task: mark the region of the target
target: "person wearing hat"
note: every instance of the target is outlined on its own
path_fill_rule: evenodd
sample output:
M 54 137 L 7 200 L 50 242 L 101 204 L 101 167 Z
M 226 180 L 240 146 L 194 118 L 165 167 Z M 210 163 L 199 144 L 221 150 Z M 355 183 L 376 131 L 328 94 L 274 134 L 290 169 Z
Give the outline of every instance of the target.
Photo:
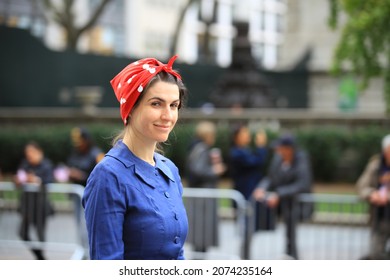
M 284 134 L 275 142 L 275 154 L 270 165 L 267 176 L 263 178 L 253 193 L 255 199 L 261 201 L 266 201 L 269 207 L 277 207 L 280 203 L 281 211 L 286 228 L 286 254 L 294 259 L 298 259 L 298 252 L 296 244 L 296 227 L 299 217 L 299 211 L 298 204 L 295 197 L 300 193 L 311 191 L 312 177 L 309 160 L 307 154 L 297 146 L 295 138 L 289 134 Z
M 166 141 L 178 119 L 178 112 L 184 102 L 187 91 L 178 72 L 171 68 L 177 56 L 173 56 L 166 65 L 154 58 L 147 58 L 136 61 L 127 66 L 110 81 L 120 106 L 120 114 L 125 127 L 123 131 L 114 141 L 114 145 L 101 161 L 97 164 L 88 179 L 83 198 L 91 259 L 184 259 L 183 247 L 187 236 L 188 222 L 182 199 L 183 189 L 178 169 L 174 163 L 159 153 L 158 144 Z
M 374 156 L 370 159 L 364 171 L 357 181 L 356 185 L 360 196 L 364 199 L 369 202 L 371 207 L 370 211 L 371 217 L 371 244 L 369 254 L 362 258 L 367 259 L 390 259 L 390 252 L 387 248 L 387 244 L 390 238 L 390 165 L 390 135 L 386 135 L 382 141 L 382 153 Z

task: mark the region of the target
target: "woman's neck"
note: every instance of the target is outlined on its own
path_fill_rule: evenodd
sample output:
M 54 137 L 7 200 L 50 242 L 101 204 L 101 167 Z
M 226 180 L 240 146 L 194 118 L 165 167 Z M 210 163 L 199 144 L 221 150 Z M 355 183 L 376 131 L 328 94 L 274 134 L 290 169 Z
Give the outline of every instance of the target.
M 155 165 L 154 158 L 154 153 L 156 148 L 156 144 L 155 142 L 145 141 L 136 136 L 131 130 L 127 131 L 123 139 L 123 143 L 128 147 L 133 154 L 142 160 L 152 165 Z

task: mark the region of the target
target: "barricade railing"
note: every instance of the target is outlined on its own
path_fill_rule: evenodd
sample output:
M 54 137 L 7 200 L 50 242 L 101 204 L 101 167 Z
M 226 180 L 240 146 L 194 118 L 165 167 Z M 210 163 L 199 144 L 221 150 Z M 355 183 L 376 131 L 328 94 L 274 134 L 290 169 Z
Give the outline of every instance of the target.
M 44 250 L 49 256 L 49 258 L 60 259 L 83 259 L 87 257 L 86 229 L 81 201 L 84 189 L 82 185 L 63 183 L 51 183 L 42 188 L 41 186 L 30 184 L 26 184 L 18 187 L 12 182 L 0 182 L 0 257 L 3 259 L 20 259 L 31 258 L 28 250 Z M 48 211 L 45 223 L 45 233 L 34 233 L 37 225 L 45 214 L 34 217 L 36 209 L 33 208 L 46 203 L 50 206 L 44 207 L 39 211 Z M 22 219 L 22 215 L 29 215 L 28 238 L 22 232 Z M 21 200 L 23 196 L 30 194 L 44 194 L 44 198 L 40 200 L 39 195 L 28 199 Z M 44 241 L 37 237 L 42 234 L 46 237 Z
M 307 193 L 296 196 L 296 207 L 298 207 L 297 239 L 298 255 L 300 259 L 358 259 L 368 253 L 370 240 L 369 213 L 369 206 L 356 195 L 338 194 L 315 194 Z M 268 215 L 251 216 L 251 219 L 248 236 L 248 243 L 251 250 L 250 254 L 251 258 L 260 259 L 272 259 L 289 258 L 285 253 L 286 236 L 285 231 L 285 226 L 282 220 L 277 209 L 270 209 L 262 202 L 267 211 Z M 253 201 L 251 203 L 253 210 L 259 202 Z M 254 225 L 259 223 L 261 229 L 256 231 Z
M 236 250 L 228 253 L 214 253 L 194 250 L 190 252 L 187 251 L 187 257 L 198 259 L 213 258 L 213 254 L 215 258 L 222 259 L 242 259 L 245 255 L 245 223 L 248 206 L 247 202 L 242 194 L 236 190 L 228 189 L 194 188 L 184 188 L 183 198 L 186 206 L 187 214 L 190 223 L 188 239 L 189 241 L 193 240 L 197 237 L 191 238 L 195 235 L 201 235 L 207 238 L 216 234 L 213 230 L 224 231 L 219 235 L 229 234 L 234 240 L 229 240 L 231 247 L 235 247 Z M 234 220 L 233 227 L 228 228 L 229 232 L 228 234 L 223 227 L 220 226 L 223 218 L 220 214 L 221 206 L 224 203 L 229 204 L 234 210 Z M 199 228 L 200 227 L 193 226 L 200 220 L 202 225 L 216 223 L 216 229 L 211 226 Z M 217 211 L 215 214 L 215 207 L 209 206 L 214 204 L 217 204 Z
M 248 203 L 239 191 L 228 189 L 206 189 L 184 188 L 183 198 L 185 203 L 189 220 L 194 217 L 198 219 L 210 219 L 212 208 L 203 207 L 205 203 L 197 204 L 199 200 L 215 200 L 218 209 L 216 222 L 220 232 L 220 236 L 225 236 L 225 242 L 219 249 L 202 252 L 187 250 L 186 254 L 188 258 L 249 259 L 277 259 L 284 258 L 284 245 L 286 241 L 283 222 L 280 222 L 277 211 L 264 212 L 259 216 L 255 216 L 256 210 L 255 204 Z M 301 194 L 296 197 L 299 208 L 309 212 L 302 217 L 297 227 L 297 244 L 300 259 L 357 259 L 368 253 L 370 237 L 369 216 L 369 206 L 356 195 L 320 194 Z M 48 184 L 46 190 L 56 212 L 50 219 L 52 225 L 48 227 L 48 231 L 55 230 L 48 237 L 46 242 L 20 240 L 18 233 L 18 226 L 20 222 L 19 203 L 19 195 L 21 191 L 11 182 L 0 182 L 0 258 L 6 258 L 1 252 L 14 252 L 19 249 L 26 251 L 28 247 L 43 248 L 47 250 L 63 253 L 69 253 L 67 258 L 74 259 L 86 258 L 87 253 L 85 221 L 83 215 L 83 210 L 80 204 L 84 189 L 82 186 L 73 184 Z M 264 223 L 264 221 L 257 221 L 258 217 L 267 218 L 267 225 L 260 226 L 260 230 L 256 229 L 255 223 Z M 24 191 L 31 192 L 37 192 L 37 186 L 26 186 Z M 233 213 L 228 220 L 221 213 L 221 209 Z M 81 210 L 77 213 L 73 198 L 76 197 Z M 209 227 L 196 230 L 208 230 L 206 234 L 212 234 Z M 196 233 L 194 228 L 189 228 L 189 235 Z M 274 225 L 270 218 L 267 213 L 274 215 Z M 61 233 L 57 240 L 55 233 Z M 191 249 L 192 243 L 187 244 Z

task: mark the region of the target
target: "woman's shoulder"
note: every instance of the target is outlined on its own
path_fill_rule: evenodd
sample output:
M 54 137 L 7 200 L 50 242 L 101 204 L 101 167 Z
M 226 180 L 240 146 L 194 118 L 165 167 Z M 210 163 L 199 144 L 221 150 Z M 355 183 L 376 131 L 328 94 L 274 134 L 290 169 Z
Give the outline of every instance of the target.
M 97 172 L 114 173 L 114 174 L 121 170 L 123 168 L 125 168 L 125 166 L 121 161 L 114 157 L 108 156 L 110 155 L 105 155 L 101 161 L 96 164 L 93 170 L 93 172 Z

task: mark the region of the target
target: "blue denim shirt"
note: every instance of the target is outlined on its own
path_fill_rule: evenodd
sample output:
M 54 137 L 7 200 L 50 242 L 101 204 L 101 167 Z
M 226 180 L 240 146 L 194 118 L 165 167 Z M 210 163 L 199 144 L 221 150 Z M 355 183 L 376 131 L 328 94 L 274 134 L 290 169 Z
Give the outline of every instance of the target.
M 182 186 L 177 167 L 169 160 L 156 152 L 154 156 L 156 165 L 152 166 L 134 155 L 124 143 L 118 142 L 95 167 L 88 179 L 83 199 L 83 205 L 85 209 L 85 215 L 88 232 L 91 259 L 184 259 L 183 250 L 188 228 L 187 216 L 182 199 Z

